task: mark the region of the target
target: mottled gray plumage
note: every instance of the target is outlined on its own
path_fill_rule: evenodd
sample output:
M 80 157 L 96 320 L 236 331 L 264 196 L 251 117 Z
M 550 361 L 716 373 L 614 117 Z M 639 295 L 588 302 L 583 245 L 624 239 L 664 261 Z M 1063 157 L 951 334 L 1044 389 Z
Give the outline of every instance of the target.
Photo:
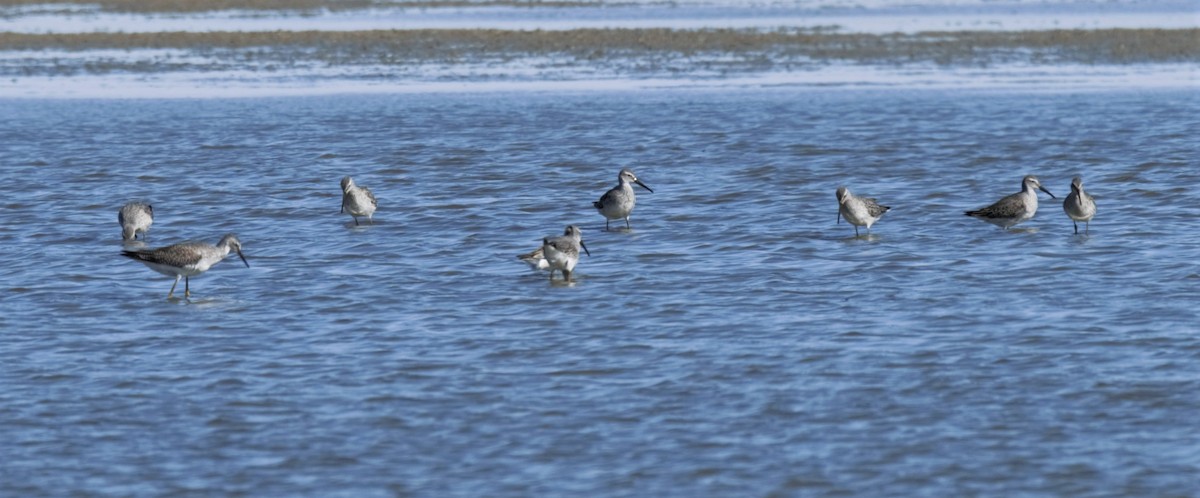
M 838 217 L 839 221 L 843 217 L 855 227 L 856 236 L 859 236 L 858 226 L 866 226 L 869 235 L 871 226 L 891 207 L 879 205 L 875 198 L 855 196 L 845 186 L 841 186 L 836 190 L 836 195 L 839 202 L 839 210 Z
M 350 176 L 345 176 L 341 181 L 341 185 L 343 193 L 341 212 L 349 212 L 354 219 L 356 227 L 359 224 L 357 216 L 366 216 L 373 225 L 373 214 L 376 210 L 377 206 L 377 200 L 369 188 L 356 186 Z
M 869 214 L 873 217 L 877 218 L 890 209 L 888 206 L 882 206 L 878 204 L 875 198 L 862 198 L 862 200 L 867 207 Z
M 236 252 L 248 268 L 249 265 L 241 250 L 241 242 L 234 233 L 224 235 L 216 245 L 192 241 L 184 242 L 160 248 L 129 251 L 122 251 L 122 255 L 140 262 L 156 272 L 169 276 L 174 276 L 175 280 L 168 294 L 170 299 L 180 278 L 185 278 L 185 296 L 190 296 L 190 283 L 187 279 L 205 272 L 213 265 L 220 261 L 231 252 Z
M 1093 196 L 1084 191 L 1083 185 L 1081 177 L 1075 177 L 1072 182 L 1071 187 L 1071 192 L 1064 201 L 1063 208 L 1065 212 L 1073 221 L 1074 228 L 1076 235 L 1078 232 L 1077 221 L 1085 221 L 1085 235 L 1090 231 L 1090 221 L 1094 216 L 1096 212 L 1096 205 Z
M 653 190 L 640 181 L 629 168 L 621 169 L 618 175 L 618 185 L 603 194 L 599 201 L 594 202 L 593 206 L 606 218 L 606 230 L 609 230 L 609 221 L 622 218 L 626 221 L 627 229 L 631 228 L 629 222 L 629 216 L 636 204 L 636 198 L 632 186 L 633 182 L 653 193 Z
M 1032 175 L 1028 175 L 1023 178 L 1021 192 L 1009 195 L 990 205 L 979 210 L 965 211 L 965 215 L 975 217 L 1006 229 L 1032 218 L 1037 211 L 1038 205 L 1037 190 L 1042 190 L 1053 198 L 1056 197 L 1040 184 L 1038 178 Z
M 561 271 L 565 281 L 571 281 L 571 273 L 578 262 L 581 247 L 590 257 L 590 252 L 583 243 L 581 230 L 576 225 L 571 225 L 566 228 L 563 236 L 551 238 L 544 238 L 541 250 L 552 280 L 555 270 Z
M 120 208 L 118 212 L 118 221 L 122 228 L 122 236 L 125 241 L 135 240 L 138 233 L 142 234 L 144 240 L 149 229 L 153 222 L 153 209 L 151 205 L 138 202 L 129 202 Z

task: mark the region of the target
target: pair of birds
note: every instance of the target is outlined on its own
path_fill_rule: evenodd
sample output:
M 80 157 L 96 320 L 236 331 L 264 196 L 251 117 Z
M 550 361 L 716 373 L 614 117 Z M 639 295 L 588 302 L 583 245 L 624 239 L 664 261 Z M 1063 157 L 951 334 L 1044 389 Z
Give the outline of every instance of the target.
M 1007 229 L 1032 218 L 1038 209 L 1038 201 L 1037 190 L 1041 190 L 1053 198 L 1057 198 L 1040 183 L 1039 179 L 1032 175 L 1026 175 L 1022 181 L 1022 191 L 1009 195 L 986 207 L 976 210 L 963 212 L 965 215 L 977 218 Z M 1064 211 L 1073 222 L 1075 234 L 1078 234 L 1078 222 L 1085 222 L 1085 235 L 1090 228 L 1090 221 L 1096 213 L 1096 206 L 1093 196 L 1084 191 L 1082 178 L 1077 176 L 1072 179 L 1071 192 L 1064 201 L 1063 206 Z
M 144 264 L 149 268 L 164 275 L 176 277 L 168 294 L 168 299 L 172 297 L 180 278 L 185 280 L 185 297 L 190 297 L 190 277 L 200 275 L 232 252 L 236 253 L 248 269 L 249 265 L 242 251 L 242 245 L 235 233 L 225 234 L 215 245 L 201 242 L 189 241 L 155 249 L 123 250 L 122 255 Z M 153 222 L 153 210 L 152 205 L 131 201 L 118 210 L 118 220 L 122 228 L 122 235 L 125 242 L 134 241 L 139 233 L 146 239 L 146 234 Z M 342 213 L 349 211 L 358 226 L 358 216 L 366 216 L 370 222 L 377 206 L 377 201 L 369 189 L 356 186 L 349 175 L 341 180 L 342 194 Z
M 180 279 L 185 279 L 185 297 L 190 297 L 190 276 L 196 276 L 206 271 L 213 265 L 222 260 L 231 252 L 236 252 L 248 269 L 249 264 L 242 252 L 242 245 L 235 234 L 230 233 L 223 236 L 215 245 L 202 242 L 189 241 L 155 249 L 123 250 L 121 255 L 142 263 L 152 270 L 167 276 L 176 277 L 168 294 L 168 299 L 172 297 Z M 136 240 L 136 236 L 140 233 L 144 242 L 147 233 L 153 222 L 153 207 L 147 203 L 129 202 L 118 211 L 118 220 L 121 226 L 123 241 L 127 243 Z
M 1032 218 L 1038 209 L 1037 189 L 1043 191 L 1053 198 L 1057 198 L 1044 187 L 1034 175 L 1027 175 L 1022 179 L 1022 191 L 1007 196 L 988 206 L 978 210 L 966 211 L 965 215 L 977 218 L 1007 229 Z M 854 196 L 845 186 L 837 188 L 837 197 L 839 204 L 838 222 L 844 216 L 854 227 L 858 236 L 858 226 L 866 226 L 869 234 L 870 227 L 890 208 L 878 204 L 874 198 Z M 1085 222 L 1085 235 L 1090 227 L 1090 222 L 1096 211 L 1094 198 L 1084 191 L 1082 179 L 1076 176 L 1071 183 L 1072 191 L 1064 201 L 1063 208 L 1065 212 L 1073 221 L 1075 233 L 1078 234 L 1077 222 Z
M 556 270 L 561 272 L 565 281 L 570 282 L 572 273 L 578 262 L 580 249 L 590 257 L 590 252 L 583 243 L 581 230 L 575 225 L 568 225 L 562 236 L 543 238 L 542 246 L 528 253 L 516 256 L 536 270 L 550 270 L 550 277 L 552 281 Z M 636 205 L 636 196 L 631 185 L 636 184 L 653 193 L 653 190 L 638 179 L 631 169 L 625 168 L 618 173 L 618 185 L 604 193 L 599 200 L 592 204 L 606 220 L 606 232 L 610 228 L 609 224 L 611 220 L 624 219 L 630 230 L 629 216 Z
M 356 186 L 351 176 L 345 176 L 341 181 L 341 188 L 343 193 L 340 213 L 344 213 L 348 210 L 354 219 L 355 225 L 359 225 L 358 216 L 365 216 L 373 223 L 372 217 L 377 207 L 377 200 L 369 188 Z M 118 220 L 122 228 L 123 241 L 131 241 L 136 240 L 137 235 L 141 234 L 144 240 L 149 229 L 153 222 L 153 209 L 151 205 L 138 202 L 131 202 L 124 205 L 118 212 Z

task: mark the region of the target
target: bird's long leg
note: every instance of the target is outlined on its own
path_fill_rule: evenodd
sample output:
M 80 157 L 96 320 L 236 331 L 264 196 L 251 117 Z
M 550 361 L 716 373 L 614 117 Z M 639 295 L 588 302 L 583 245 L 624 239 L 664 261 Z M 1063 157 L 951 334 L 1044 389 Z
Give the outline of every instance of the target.
M 190 297 L 190 282 L 189 277 L 184 277 L 185 281 L 185 297 Z
M 631 226 L 630 225 L 628 215 L 625 219 L 627 226 L 627 230 L 631 230 Z
M 1078 231 L 1077 222 L 1073 221 L 1074 229 L 1074 233 L 1077 234 L 1078 234 Z
M 174 291 L 181 276 L 177 275 L 176 279 L 175 279 L 171 288 L 168 294 L 168 299 L 172 297 L 173 295 L 173 291 Z
M 1086 236 L 1089 232 L 1090 228 L 1090 220 L 1085 222 L 1085 234 Z
M 855 226 L 854 224 L 856 235 L 857 238 L 859 236 L 859 232 L 856 224 Z
M 357 217 L 352 215 L 354 219 L 355 223 L 355 226 L 359 226 L 359 221 L 358 223 Z
M 606 226 L 605 231 L 609 231 L 609 222 L 611 221 L 606 218 Z
M 564 277 L 564 281 L 566 282 L 570 282 L 571 280 L 571 271 L 567 270 L 562 270 Z

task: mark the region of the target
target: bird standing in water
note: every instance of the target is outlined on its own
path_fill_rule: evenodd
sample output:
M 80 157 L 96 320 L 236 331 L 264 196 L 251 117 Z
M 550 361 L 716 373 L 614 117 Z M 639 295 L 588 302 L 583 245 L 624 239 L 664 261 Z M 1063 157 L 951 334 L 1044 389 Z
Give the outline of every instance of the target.
M 354 219 L 356 227 L 359 225 L 358 216 L 366 216 L 373 225 L 372 217 L 377 207 L 377 201 L 370 189 L 356 185 L 350 176 L 345 176 L 341 181 L 341 186 L 343 193 L 341 208 L 341 213 L 349 212 Z
M 1075 234 L 1078 234 L 1078 230 L 1077 221 L 1085 221 L 1085 234 L 1089 233 L 1090 221 L 1094 216 L 1096 212 L 1096 205 L 1093 196 L 1084 191 L 1082 179 L 1077 176 L 1072 180 L 1071 187 L 1071 192 L 1064 201 L 1063 208 L 1065 212 L 1073 221 Z
M 1026 175 L 1022 181 L 1022 191 L 1005 197 L 986 207 L 976 210 L 963 212 L 964 214 L 999 226 L 1006 230 L 1033 217 L 1037 211 L 1038 205 L 1037 190 L 1042 190 L 1053 198 L 1056 197 L 1040 184 L 1038 178 L 1032 175 Z
M 566 228 L 563 236 L 552 238 L 544 238 L 541 252 L 547 267 L 550 271 L 550 279 L 553 280 L 554 270 L 561 271 L 566 282 L 571 282 L 571 274 L 578 262 L 580 249 L 590 256 L 590 252 L 583 243 L 581 230 L 576 225 L 571 225 Z M 536 251 L 527 256 L 534 256 Z
M 609 221 L 622 218 L 626 221 L 627 229 L 631 229 L 629 222 L 629 216 L 636 204 L 636 198 L 632 186 L 633 182 L 653 193 L 653 190 L 640 181 L 630 169 L 626 168 L 620 171 L 618 175 L 618 185 L 608 191 L 597 201 L 592 204 L 606 219 L 606 231 L 609 230 Z
M 156 272 L 169 276 L 174 276 L 175 280 L 168 294 L 168 298 L 172 297 L 179 279 L 185 279 L 185 297 L 190 297 L 189 278 L 203 273 L 216 263 L 221 261 L 231 252 L 236 252 L 248 269 L 249 265 L 242 253 L 241 243 L 235 234 L 230 233 L 223 236 L 216 245 L 199 242 L 184 242 L 160 248 L 130 251 L 122 251 L 122 255 L 140 262 Z
M 137 233 L 141 233 L 144 241 L 149 229 L 153 222 L 153 209 L 151 205 L 138 202 L 129 202 L 119 209 L 118 216 L 118 221 L 122 228 L 122 236 L 124 241 L 129 241 L 136 240 Z
M 837 189 L 836 193 L 839 204 L 838 221 L 843 217 L 854 226 L 857 237 L 859 235 L 858 226 L 866 226 L 869 235 L 871 226 L 891 207 L 879 205 L 874 198 L 854 196 L 846 187 L 842 186 Z

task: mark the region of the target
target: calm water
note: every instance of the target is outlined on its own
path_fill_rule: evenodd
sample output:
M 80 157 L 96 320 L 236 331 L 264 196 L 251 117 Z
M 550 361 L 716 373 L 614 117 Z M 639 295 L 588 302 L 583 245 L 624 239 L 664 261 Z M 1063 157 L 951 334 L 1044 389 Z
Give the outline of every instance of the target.
M 1065 495 L 1200 495 L 1200 234 L 1200 99 L 1195 91 L 1059 93 L 779 89 L 562 94 L 417 95 L 190 101 L 0 101 L 0 157 L 5 185 L 0 237 L 0 495 L 520 496 Z M 137 198 L 156 207 L 150 246 L 238 232 L 252 268 L 228 260 L 196 280 L 191 301 L 164 299 L 172 281 L 122 257 L 117 207 Z M 582 259 L 575 286 L 553 284 L 514 259 L 573 222 L 582 226 L 592 257 Z M 1016 191 L 1025 173 L 1037 174 L 1059 201 L 1044 196 L 1037 217 L 1009 233 L 960 214 Z M 590 205 L 628 165 L 656 192 L 640 192 L 631 231 L 608 232 Z M 867 238 L 834 221 L 839 183 L 893 207 Z M 376 225 L 357 228 L 339 210 L 338 179 L 347 174 L 377 192 Z M 1100 205 L 1089 236 L 1075 236 L 1060 204 L 1078 173 Z

